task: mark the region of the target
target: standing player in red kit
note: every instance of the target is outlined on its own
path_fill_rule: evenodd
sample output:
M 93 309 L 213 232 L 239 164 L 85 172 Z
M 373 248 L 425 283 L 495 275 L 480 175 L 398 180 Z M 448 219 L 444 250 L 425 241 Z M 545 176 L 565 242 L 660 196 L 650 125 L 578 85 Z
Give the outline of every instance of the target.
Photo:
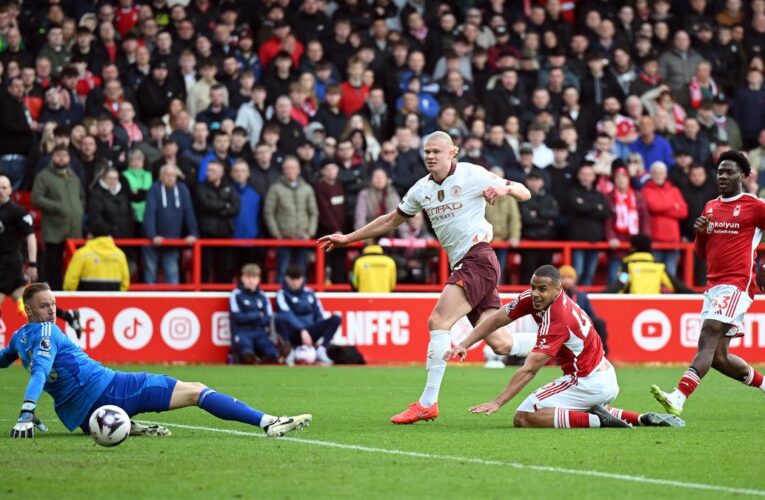
M 696 233 L 695 246 L 696 253 L 707 261 L 707 284 L 701 316 L 703 322 L 696 355 L 673 392 L 667 394 L 654 384 L 651 388 L 652 394 L 668 412 L 680 416 L 686 400 L 694 391 L 711 367 L 723 374 L 743 383 L 765 391 L 764 377 L 741 358 L 727 352 L 732 338 L 743 336 L 743 319 L 753 300 L 756 286 L 763 290 L 763 279 L 756 272 L 756 250 L 765 227 L 765 201 L 743 191 L 742 182 L 752 171 L 746 156 L 737 151 L 729 151 L 722 154 L 718 160 L 717 179 L 720 196 L 706 203 L 702 214 L 694 223 Z
M 530 394 L 515 411 L 514 427 L 555 428 L 584 428 L 646 426 L 661 426 L 684 427 L 684 422 L 674 415 L 649 413 L 643 414 L 605 406 L 617 397 L 619 389 L 614 368 L 605 357 L 602 343 L 587 314 L 562 291 L 559 271 L 554 266 L 546 265 L 536 269 L 531 281 L 531 288 L 484 320 L 460 343 L 444 355 L 445 360 L 457 355 L 462 361 L 471 345 L 487 337 L 491 332 L 527 315 L 531 315 L 539 326 L 536 344 L 523 366 L 514 374 L 506 388 L 493 401 L 471 407 L 470 412 L 491 414 L 515 397 L 535 376 L 540 369 L 553 359 L 559 360 L 564 375 Z

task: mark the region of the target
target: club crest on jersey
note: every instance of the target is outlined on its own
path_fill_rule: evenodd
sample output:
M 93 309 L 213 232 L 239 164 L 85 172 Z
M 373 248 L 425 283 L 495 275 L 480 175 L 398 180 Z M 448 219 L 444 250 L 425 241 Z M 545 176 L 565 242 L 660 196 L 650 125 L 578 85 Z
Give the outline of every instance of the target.
M 443 190 L 439 190 L 437 193 L 437 198 L 439 202 L 443 201 L 445 197 L 445 194 Z
M 734 208 L 732 216 L 735 217 L 739 216 L 739 215 L 741 211 L 741 207 L 740 205 L 736 205 Z
M 462 189 L 459 185 L 452 187 L 451 192 L 452 196 L 457 197 L 461 194 L 462 190 Z

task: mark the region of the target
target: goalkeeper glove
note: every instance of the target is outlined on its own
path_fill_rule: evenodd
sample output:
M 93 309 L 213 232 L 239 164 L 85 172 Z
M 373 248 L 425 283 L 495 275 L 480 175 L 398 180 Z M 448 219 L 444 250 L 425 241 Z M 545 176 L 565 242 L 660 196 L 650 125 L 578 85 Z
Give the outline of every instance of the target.
M 32 401 L 25 401 L 22 406 L 18 420 L 10 432 L 10 438 L 34 438 L 34 429 L 36 428 L 41 432 L 47 432 L 47 426 L 38 419 L 35 415 L 36 403 Z

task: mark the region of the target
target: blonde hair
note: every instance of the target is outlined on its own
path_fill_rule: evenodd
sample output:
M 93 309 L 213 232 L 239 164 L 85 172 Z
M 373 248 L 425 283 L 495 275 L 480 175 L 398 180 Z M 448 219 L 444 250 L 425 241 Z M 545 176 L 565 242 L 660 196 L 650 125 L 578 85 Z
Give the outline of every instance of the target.
M 453 142 L 451 136 L 447 133 L 443 131 L 435 131 L 425 136 L 422 142 L 423 145 L 431 141 L 436 140 L 441 140 L 445 142 L 449 145 L 450 149 L 456 158 L 459 149 Z
M 241 276 L 254 276 L 261 277 L 261 269 L 259 265 L 254 263 L 250 263 L 243 266 L 241 270 Z

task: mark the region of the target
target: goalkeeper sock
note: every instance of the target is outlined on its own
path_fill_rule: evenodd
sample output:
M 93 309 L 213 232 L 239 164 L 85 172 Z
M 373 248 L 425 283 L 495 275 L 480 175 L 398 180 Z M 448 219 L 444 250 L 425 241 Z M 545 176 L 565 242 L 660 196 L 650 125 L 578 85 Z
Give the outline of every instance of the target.
M 265 427 L 273 422 L 277 418 L 254 409 L 242 402 L 225 394 L 220 393 L 208 388 L 204 388 L 201 393 L 196 404 L 209 413 L 221 419 L 241 422 L 261 427 Z
M 451 346 L 450 332 L 445 330 L 435 330 L 430 332 L 431 339 L 429 343 L 426 367 L 428 373 L 426 386 L 419 400 L 420 404 L 425 407 L 429 407 L 436 403 L 447 363 L 442 357 Z

